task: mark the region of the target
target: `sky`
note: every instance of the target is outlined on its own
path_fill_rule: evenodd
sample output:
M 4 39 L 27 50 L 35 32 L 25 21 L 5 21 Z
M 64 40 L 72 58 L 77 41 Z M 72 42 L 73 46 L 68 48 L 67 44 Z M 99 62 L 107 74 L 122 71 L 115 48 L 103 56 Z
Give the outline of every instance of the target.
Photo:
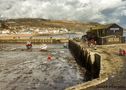
M 45 19 L 62 20 L 75 20 L 83 22 L 98 22 L 103 24 L 108 23 L 116 23 L 126 28 L 126 0 L 0 0 L 0 17 L 1 19 L 6 18 L 41 18 Z

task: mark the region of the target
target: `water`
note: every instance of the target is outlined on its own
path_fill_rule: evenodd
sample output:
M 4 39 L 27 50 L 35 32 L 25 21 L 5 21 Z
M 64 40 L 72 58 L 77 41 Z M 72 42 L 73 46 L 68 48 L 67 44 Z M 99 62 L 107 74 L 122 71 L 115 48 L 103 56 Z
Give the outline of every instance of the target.
M 72 33 L 68 34 L 59 34 L 55 35 L 43 36 L 37 36 L 33 37 L 33 39 L 37 39 L 48 38 L 52 38 L 56 39 L 59 38 L 63 39 L 70 38 L 70 39 L 77 38 L 81 38 L 82 36 L 82 34 L 79 34 Z
M 81 38 L 83 34 L 69 33 L 65 33 L 67 34 L 61 34 L 49 35 L 37 36 L 28 35 L 26 36 L 18 35 L 18 37 L 16 36 L 11 35 L 13 36 L 10 35 L 8 36 L 1 35 L 0 38 L 6 39 L 4 38 L 9 39 L 13 39 L 14 36 L 16 38 L 20 37 L 20 39 L 28 39 L 32 36 L 32 39 L 51 39 L 49 38 L 56 39 L 69 39 L 67 38 L 71 39 L 76 38 Z

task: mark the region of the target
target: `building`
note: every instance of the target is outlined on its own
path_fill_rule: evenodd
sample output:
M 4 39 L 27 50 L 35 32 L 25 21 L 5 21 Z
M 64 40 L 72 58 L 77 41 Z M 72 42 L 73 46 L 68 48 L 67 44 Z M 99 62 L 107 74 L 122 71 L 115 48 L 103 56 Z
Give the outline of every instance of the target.
M 104 44 L 111 44 L 120 43 L 124 43 L 125 41 L 125 37 L 123 37 L 123 28 L 120 26 L 114 23 L 114 24 L 100 25 L 98 25 L 94 27 L 93 27 L 89 29 L 91 30 L 87 31 L 87 35 L 86 36 L 87 40 L 92 40 L 93 38 L 96 42 L 96 43 L 101 45 Z
M 10 34 L 10 31 L 9 30 L 5 30 L 5 28 L 2 32 L 2 34 Z

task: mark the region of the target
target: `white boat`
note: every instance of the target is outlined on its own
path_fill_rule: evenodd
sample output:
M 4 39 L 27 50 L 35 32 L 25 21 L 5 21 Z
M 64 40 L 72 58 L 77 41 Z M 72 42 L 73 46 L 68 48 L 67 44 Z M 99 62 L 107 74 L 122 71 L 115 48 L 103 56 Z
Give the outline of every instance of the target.
M 42 44 L 40 48 L 40 51 L 47 51 L 47 45 L 46 44 Z

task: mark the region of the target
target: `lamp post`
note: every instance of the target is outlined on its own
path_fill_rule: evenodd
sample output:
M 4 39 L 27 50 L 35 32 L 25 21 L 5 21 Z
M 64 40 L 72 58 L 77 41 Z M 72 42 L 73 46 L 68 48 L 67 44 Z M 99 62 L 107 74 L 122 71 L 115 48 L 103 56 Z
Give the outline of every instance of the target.
M 70 30 L 68 30 L 68 40 L 70 40 Z

